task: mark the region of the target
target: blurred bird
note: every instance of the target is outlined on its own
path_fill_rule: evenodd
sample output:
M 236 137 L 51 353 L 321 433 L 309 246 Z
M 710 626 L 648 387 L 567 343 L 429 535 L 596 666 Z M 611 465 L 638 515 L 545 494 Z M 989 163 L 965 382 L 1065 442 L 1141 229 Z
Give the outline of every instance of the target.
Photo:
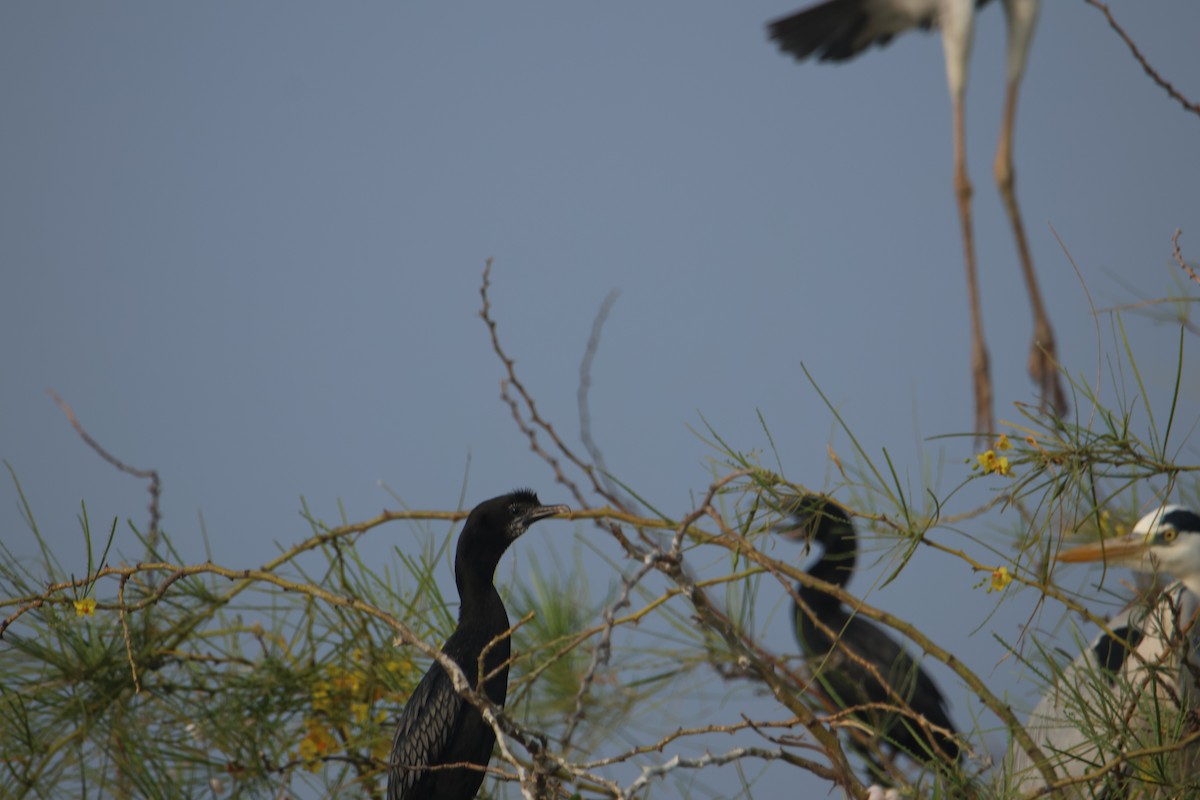
M 941 28 L 952 111 L 954 158 L 954 182 L 964 246 L 972 337 L 971 359 L 975 393 L 975 430 L 980 433 L 993 431 L 992 388 L 984 334 L 974 246 L 971 207 L 972 190 L 966 166 L 964 100 L 976 7 L 984 5 L 988 0 L 828 0 L 768 24 L 769 37 L 785 52 L 802 61 L 812 55 L 821 61 L 842 61 L 851 59 L 873 44 L 885 45 L 895 36 L 913 28 Z M 1017 99 L 1037 18 L 1040 0 L 1003 0 L 1008 30 L 1006 92 L 1000 137 L 994 167 L 995 178 L 1011 224 L 1032 310 L 1035 332 L 1027 366 L 1045 404 L 1062 416 L 1068 407 L 1058 372 L 1054 336 L 1041 296 L 1015 194 L 1012 152 Z
M 484 693 L 493 704 L 504 707 L 511 647 L 508 634 L 510 625 L 504 605 L 493 583 L 495 569 L 504 551 L 536 521 L 571 510 L 565 505 L 543 506 L 531 490 L 518 490 L 482 503 L 472 510 L 459 537 L 455 560 L 455 578 L 461 602 L 458 625 L 441 650 L 460 667 L 470 687 L 478 689 L 482 659 Z M 441 665 L 435 661 L 414 690 L 398 722 L 389 762 L 387 800 L 468 800 L 475 797 L 483 781 L 495 741 L 495 734 L 476 706 L 455 691 L 451 679 Z
M 800 602 L 793 602 L 795 634 L 801 649 L 808 658 L 819 683 L 834 703 L 845 709 L 858 709 L 854 715 L 875 732 L 885 750 L 904 754 L 920 762 L 956 762 L 960 753 L 956 730 L 948 716 L 946 701 L 934 681 L 894 639 L 876 624 L 846 609 L 836 597 L 798 582 L 795 591 Z M 825 497 L 810 495 L 786 500 L 783 507 L 791 516 L 773 530 L 791 539 L 819 543 L 824 551 L 807 572 L 812 577 L 844 588 L 856 567 L 857 535 L 846 511 Z M 879 768 L 871 754 L 863 753 Z
M 1126 536 L 1085 545 L 1057 554 L 1058 562 L 1104 561 L 1108 566 L 1128 566 L 1140 572 L 1167 575 L 1175 580 L 1149 602 L 1137 601 L 1109 621 L 1106 627 L 1066 669 L 1033 710 L 1026 728 L 1060 777 L 1080 777 L 1110 763 L 1117 765 L 1092 782 L 1074 785 L 1064 797 L 1153 797 L 1149 784 L 1182 780 L 1195 791 L 1200 767 L 1200 748 L 1194 743 L 1180 749 L 1179 742 L 1196 731 L 1197 680 L 1200 675 L 1200 626 L 1196 625 L 1200 602 L 1200 515 L 1179 505 L 1166 505 L 1144 516 Z M 1011 786 L 1024 794 L 1045 786 L 1044 779 L 1026 752 L 1014 741 L 1010 747 L 1008 771 Z M 1130 753 L 1148 748 L 1161 748 L 1157 753 L 1122 762 Z M 1129 787 L 1136 779 L 1151 782 L 1131 791 Z

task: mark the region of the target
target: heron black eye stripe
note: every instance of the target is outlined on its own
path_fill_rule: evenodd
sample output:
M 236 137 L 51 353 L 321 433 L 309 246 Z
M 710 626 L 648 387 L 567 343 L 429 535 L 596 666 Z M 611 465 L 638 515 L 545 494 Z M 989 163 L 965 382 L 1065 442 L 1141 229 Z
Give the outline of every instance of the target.
M 1161 525 L 1168 526 L 1176 531 L 1191 531 L 1200 533 L 1200 515 L 1190 509 L 1182 508 L 1177 508 L 1170 511 L 1164 515 L 1160 523 Z

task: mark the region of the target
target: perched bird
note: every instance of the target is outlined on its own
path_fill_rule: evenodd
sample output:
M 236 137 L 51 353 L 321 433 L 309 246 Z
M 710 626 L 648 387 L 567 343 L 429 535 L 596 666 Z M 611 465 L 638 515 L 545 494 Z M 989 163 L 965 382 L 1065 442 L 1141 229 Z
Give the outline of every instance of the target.
M 972 340 L 971 359 L 975 390 L 975 425 L 978 432 L 989 432 L 994 428 L 990 372 L 982 322 L 971 213 L 971 186 L 966 166 L 964 101 L 976 6 L 983 6 L 988 0 L 828 0 L 768 24 L 769 37 L 785 52 L 801 61 L 813 55 L 820 61 L 848 61 L 873 44 L 885 45 L 896 35 L 915 27 L 941 29 L 952 110 L 954 157 L 954 182 L 964 246 Z M 1018 93 L 1036 21 L 1040 0 L 1002 0 L 1008 23 L 1006 95 L 994 173 L 1012 227 L 1034 321 L 1034 335 L 1028 363 L 1029 372 L 1040 391 L 1042 400 L 1060 415 L 1067 413 L 1067 403 L 1058 372 L 1054 336 L 1041 296 L 1015 194 L 1012 146 Z
M 1065 670 L 1034 708 L 1026 728 L 1060 778 L 1083 776 L 1110 762 L 1115 768 L 1101 772 L 1095 783 L 1078 783 L 1061 797 L 1154 797 L 1151 784 L 1185 780 L 1195 791 L 1200 773 L 1200 744 L 1179 748 L 1179 742 L 1196 731 L 1197 680 L 1200 676 L 1200 628 L 1196 625 L 1200 602 L 1200 515 L 1179 505 L 1166 505 L 1144 516 L 1126 536 L 1082 546 L 1057 554 L 1058 562 L 1104 561 L 1110 566 L 1128 566 L 1140 572 L 1167 575 L 1175 580 L 1150 601 L 1138 600 L 1110 620 L 1105 628 Z M 1024 793 L 1043 787 L 1045 780 L 1025 751 L 1014 741 L 1010 748 L 1007 771 L 1011 787 Z M 1131 752 L 1156 748 L 1156 752 L 1125 761 Z M 1129 785 L 1138 780 L 1144 784 L 1130 792 Z
M 797 639 L 824 691 L 836 705 L 848 709 L 865 707 L 854 715 L 876 732 L 882 747 L 894 754 L 898 751 L 919 761 L 955 763 L 960 753 L 955 727 L 948 716 L 946 700 L 928 673 L 881 627 L 843 607 L 836 597 L 798 582 L 793 614 Z M 857 535 L 846 511 L 825 497 L 810 495 L 785 502 L 790 519 L 775 526 L 775 531 L 793 539 L 816 542 L 824 548 L 820 557 L 807 571 L 810 576 L 844 588 L 854 571 L 857 554 Z
M 565 505 L 543 506 L 531 490 L 520 490 L 483 502 L 472 510 L 459 537 L 455 560 L 455 579 L 461 602 L 458 625 L 441 650 L 460 667 L 470 687 L 478 688 L 481 655 L 484 673 L 484 692 L 491 702 L 502 708 L 506 700 L 508 667 L 511 652 L 508 615 L 492 580 L 502 553 L 535 522 L 571 510 Z M 435 661 L 414 690 L 399 719 L 390 756 L 387 798 L 393 800 L 465 800 L 475 797 L 483 781 L 496 737 L 477 707 L 456 692 L 450 678 L 441 665 Z M 464 763 L 472 766 L 438 767 Z

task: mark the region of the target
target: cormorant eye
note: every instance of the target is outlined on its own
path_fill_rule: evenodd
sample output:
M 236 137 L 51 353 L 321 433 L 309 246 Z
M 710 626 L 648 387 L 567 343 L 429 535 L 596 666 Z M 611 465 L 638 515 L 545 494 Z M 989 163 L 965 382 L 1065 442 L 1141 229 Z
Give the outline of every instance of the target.
M 1175 541 L 1179 533 L 1173 528 L 1165 528 L 1159 535 L 1163 542 L 1169 544 Z

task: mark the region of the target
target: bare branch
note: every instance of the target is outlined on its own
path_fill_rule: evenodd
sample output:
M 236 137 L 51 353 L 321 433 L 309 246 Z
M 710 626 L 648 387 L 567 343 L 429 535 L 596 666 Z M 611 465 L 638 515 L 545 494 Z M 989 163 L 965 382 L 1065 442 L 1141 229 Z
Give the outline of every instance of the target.
M 561 454 L 587 475 L 595 492 L 617 508 L 624 508 L 620 498 L 612 496 L 596 478 L 596 467 L 580 458 L 564 443 L 550 423 L 540 416 L 534 400 L 516 374 L 514 360 L 509 357 L 500 344 L 496 323 L 492 317 L 489 294 L 492 258 L 485 262 L 480 291 L 482 303 L 480 315 L 489 329 L 493 348 L 505 367 L 508 376 L 502 384 L 502 395 L 509 404 L 522 430 L 531 439 L 531 447 L 550 463 L 555 470 L 556 478 L 571 491 L 581 508 L 592 508 L 590 504 L 574 483 L 565 477 L 556 461 L 537 446 L 536 432 L 521 421 L 517 404 L 505 392 L 506 386 L 510 386 L 516 390 L 528 411 L 531 423 L 547 435 Z
M 160 475 L 153 469 L 143 470 L 127 465 L 110 454 L 90 435 L 78 420 L 70 406 L 52 389 L 47 389 L 48 393 L 67 417 L 69 422 L 84 442 L 106 461 L 120 471 L 138 478 L 150 480 L 149 491 L 151 498 L 149 508 L 150 516 L 148 534 L 152 540 L 157 537 L 161 517 L 159 506 L 161 491 Z
M 619 293 L 615 289 L 605 297 L 596 315 L 580 366 L 580 378 L 577 395 L 580 423 L 580 438 L 601 477 L 603 484 L 614 495 L 620 495 L 610 478 L 601 450 L 592 437 L 589 403 L 589 393 L 591 385 L 591 370 L 594 359 L 599 347 L 601 332 L 609 314 L 617 299 Z M 635 504 L 626 500 L 627 507 L 633 508 Z
M 1200 284 L 1200 278 L 1194 269 L 1183 258 L 1179 241 L 1182 233 L 1181 229 L 1177 229 L 1172 238 L 1173 248 L 1173 255 L 1176 262 L 1195 283 Z
M 586 671 L 581 679 L 575 699 L 575 707 L 569 718 L 566 730 L 562 738 L 561 749 L 565 753 L 570 750 L 571 740 L 578 725 L 585 715 L 585 699 L 599 669 L 608 663 L 611 656 L 611 639 L 617 623 L 616 612 L 630 605 L 630 595 L 633 589 L 653 568 L 653 563 L 646 560 L 634 573 L 623 578 L 622 590 L 617 600 L 603 611 L 604 625 L 600 638 L 593 649 L 592 658 Z
M 1166 91 L 1168 95 L 1180 103 L 1186 111 L 1200 116 L 1200 105 L 1189 100 L 1183 95 L 1152 66 L 1129 35 L 1115 19 L 1107 5 L 1097 0 L 1083 0 L 1088 4 L 1100 10 L 1105 16 L 1110 26 L 1126 44 L 1135 59 L 1152 81 Z

